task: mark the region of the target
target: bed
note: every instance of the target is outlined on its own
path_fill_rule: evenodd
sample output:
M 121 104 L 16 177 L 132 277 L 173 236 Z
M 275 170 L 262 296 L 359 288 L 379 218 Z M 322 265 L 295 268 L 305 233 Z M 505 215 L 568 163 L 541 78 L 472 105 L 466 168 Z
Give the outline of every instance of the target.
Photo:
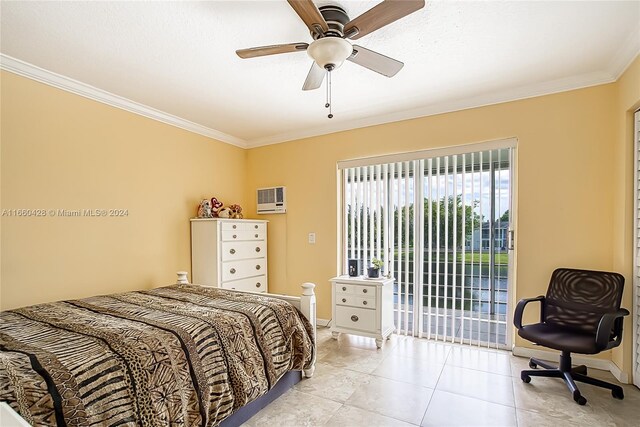
M 237 425 L 300 378 L 300 370 L 308 377 L 313 374 L 315 359 L 315 298 L 312 284 L 304 284 L 302 297 L 257 294 L 192 285 L 178 284 L 160 288 L 44 304 L 0 312 L 0 400 L 8 404 L 32 425 L 137 425 L 148 426 L 174 425 L 197 426 Z

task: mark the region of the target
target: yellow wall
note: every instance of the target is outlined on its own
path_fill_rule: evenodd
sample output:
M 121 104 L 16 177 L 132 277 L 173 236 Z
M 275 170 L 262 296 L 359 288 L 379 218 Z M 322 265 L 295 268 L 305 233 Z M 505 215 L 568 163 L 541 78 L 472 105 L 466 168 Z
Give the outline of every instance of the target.
M 31 218 L 1 217 L 1 307 L 5 309 L 44 301 L 154 286 L 172 282 L 177 269 L 189 270 L 189 221 L 200 199 L 211 195 L 244 205 L 248 217 L 255 217 L 255 188 L 279 185 L 287 186 L 288 214 L 260 216 L 269 220 L 269 276 L 271 292 L 299 294 L 299 284 L 308 280 L 317 284 L 319 318 L 331 318 L 329 278 L 337 273 L 337 197 L 336 162 L 340 160 L 518 137 L 517 271 L 515 299 L 545 293 L 550 272 L 558 266 L 615 270 L 625 274 L 628 284 L 623 306 L 631 306 L 632 109 L 640 103 L 640 60 L 636 60 L 617 83 L 508 103 L 343 132 L 253 149 L 246 151 L 46 86 L 8 73 L 2 72 L 0 209 L 37 208 L 51 209 L 128 208 L 127 218 Z M 614 350 L 613 361 L 630 374 L 631 366 L 631 325 L 629 321 L 622 348 Z M 306 243 L 309 231 L 317 234 L 315 246 Z M 526 342 L 516 339 L 516 345 L 527 346 Z
M 175 271 L 190 269 L 189 218 L 194 216 L 200 199 L 214 195 L 229 203 L 244 204 L 246 150 L 241 149 L 20 77 L 4 71 L 1 76 L 1 209 L 128 209 L 128 216 L 120 218 L 60 217 L 2 217 L 1 308 L 6 309 L 39 302 L 151 287 L 175 282 Z
M 614 185 L 614 158 L 611 148 L 614 142 L 615 106 L 615 85 L 611 84 L 536 98 L 338 133 L 248 150 L 248 197 L 256 187 L 282 185 L 287 186 L 288 210 L 286 215 L 270 216 L 270 285 L 273 292 L 294 293 L 301 282 L 309 280 L 318 284 L 318 316 L 327 319 L 331 317 L 328 279 L 337 273 L 337 219 L 336 162 L 339 160 L 457 145 L 510 137 L 518 137 L 517 274 L 516 299 L 545 293 L 551 271 L 559 266 L 609 270 L 613 268 L 612 228 L 614 213 L 612 189 Z M 308 232 L 317 233 L 317 243 L 313 245 L 307 243 Z M 515 344 L 525 346 L 530 345 L 518 338 Z
M 634 111 L 640 108 L 640 57 L 637 57 L 631 65 L 616 83 L 615 126 L 614 156 L 615 156 L 614 216 L 613 230 L 614 252 L 613 268 L 626 276 L 626 287 L 622 305 L 630 310 L 633 305 L 633 276 L 632 272 L 633 262 L 633 146 Z M 612 359 L 617 366 L 628 368 L 630 374 L 632 363 L 632 337 L 634 317 L 625 319 L 625 333 L 623 339 L 623 345 L 613 350 Z

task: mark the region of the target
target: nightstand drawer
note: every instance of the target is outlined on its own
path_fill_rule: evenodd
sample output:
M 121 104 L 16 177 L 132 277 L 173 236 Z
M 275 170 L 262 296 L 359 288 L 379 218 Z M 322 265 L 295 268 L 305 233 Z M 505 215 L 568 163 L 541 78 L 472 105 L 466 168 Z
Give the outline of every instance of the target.
M 266 256 L 266 241 L 261 241 L 223 242 L 221 246 L 222 256 L 222 261 L 228 261 L 252 258 L 261 258 Z
M 261 276 L 254 277 L 222 283 L 222 288 L 228 289 L 232 289 L 245 291 L 262 292 L 266 292 L 267 279 L 265 275 Z
M 336 304 L 341 305 L 355 307 L 359 307 L 371 309 L 376 309 L 376 302 L 375 298 L 363 298 L 352 295 L 346 294 L 338 295 L 337 293 L 336 298 Z
M 347 283 L 339 283 L 339 282 L 335 284 L 337 294 L 349 294 L 367 296 L 376 295 L 376 288 L 374 284 L 374 286 L 360 285 L 355 285 Z
M 263 275 L 266 271 L 266 261 L 263 257 L 259 259 L 251 259 L 238 261 L 226 262 L 222 263 L 222 281 L 225 282 L 253 276 Z
M 336 294 L 344 294 L 370 298 L 375 298 L 376 293 L 376 289 L 375 285 L 371 286 L 339 283 L 335 283 Z
M 375 331 L 376 325 L 376 311 L 374 310 L 344 306 L 335 306 L 336 318 L 336 326 L 344 328 L 354 329 L 364 331 Z

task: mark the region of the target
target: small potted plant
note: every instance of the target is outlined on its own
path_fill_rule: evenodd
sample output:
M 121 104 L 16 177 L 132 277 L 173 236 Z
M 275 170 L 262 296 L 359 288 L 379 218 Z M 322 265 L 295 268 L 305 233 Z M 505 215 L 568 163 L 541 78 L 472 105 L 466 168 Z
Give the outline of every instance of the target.
M 379 259 L 375 258 L 374 257 L 371 261 L 371 265 L 368 269 L 368 277 L 371 278 L 379 278 L 380 274 L 380 271 L 383 265 L 383 261 Z

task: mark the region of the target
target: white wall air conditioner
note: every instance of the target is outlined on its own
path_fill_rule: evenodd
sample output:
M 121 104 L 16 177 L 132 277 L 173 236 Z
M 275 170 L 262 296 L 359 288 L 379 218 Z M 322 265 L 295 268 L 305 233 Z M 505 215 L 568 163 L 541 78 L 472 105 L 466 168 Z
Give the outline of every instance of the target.
M 262 188 L 257 190 L 257 214 L 275 214 L 286 213 L 286 187 L 273 187 L 271 188 Z

